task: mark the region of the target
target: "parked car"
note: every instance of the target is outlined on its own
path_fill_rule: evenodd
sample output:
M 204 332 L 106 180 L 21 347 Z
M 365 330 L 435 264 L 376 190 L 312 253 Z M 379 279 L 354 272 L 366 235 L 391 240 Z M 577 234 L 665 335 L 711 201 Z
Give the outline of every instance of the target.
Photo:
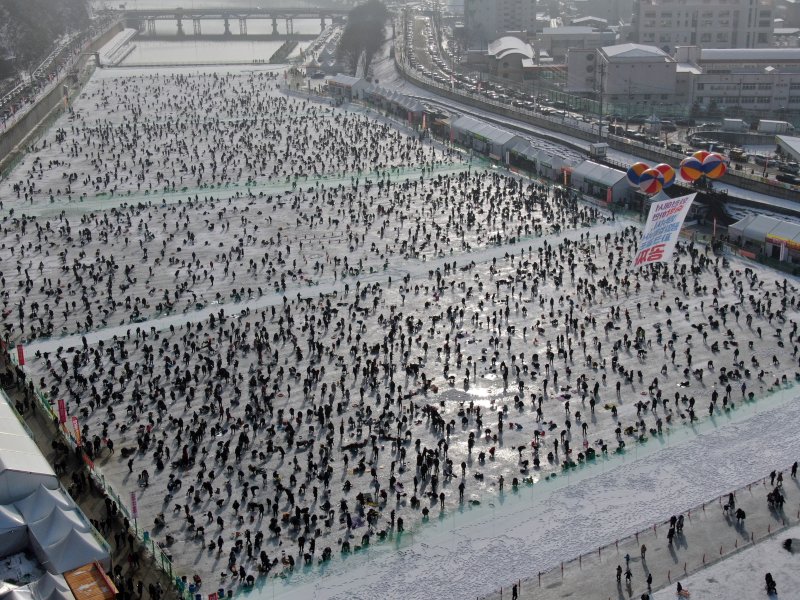
M 783 173 L 779 173 L 774 177 L 777 181 L 794 185 L 800 185 L 800 177 L 793 175 Z

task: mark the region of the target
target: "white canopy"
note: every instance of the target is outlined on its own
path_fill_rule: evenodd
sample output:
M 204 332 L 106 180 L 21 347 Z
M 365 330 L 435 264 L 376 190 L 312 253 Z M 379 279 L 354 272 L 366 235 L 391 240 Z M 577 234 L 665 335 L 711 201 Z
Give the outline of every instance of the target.
M 0 557 L 11 555 L 23 550 L 28 545 L 28 533 L 25 521 L 16 509 L 12 506 L 0 506 Z
M 45 573 L 41 578 L 36 581 L 28 584 L 35 597 L 39 600 L 76 600 L 69 586 L 62 575 L 49 573 Z
M 41 578 L 24 586 L 0 590 L 0 599 L 5 600 L 76 600 L 63 576 L 46 573 Z
M 2 600 L 37 600 L 34 596 L 31 590 L 28 586 L 21 586 L 23 587 L 18 587 L 12 590 L 2 597 Z
M 44 555 L 39 557 L 41 562 L 50 573 L 63 573 L 94 561 L 100 562 L 104 568 L 110 568 L 110 557 L 108 552 L 94 537 L 91 533 L 73 530 L 65 537 L 59 541 L 42 549 Z
M 60 488 L 54 490 L 41 485 L 32 493 L 14 504 L 28 523 L 38 521 L 49 515 L 52 511 L 54 507 L 59 506 L 65 509 L 70 509 L 74 507 L 73 503 Z
M 51 488 L 58 488 L 58 480 L 53 470 L 11 408 L 7 396 L 0 391 L 0 504 L 12 503 L 30 494 L 41 484 Z
M 71 509 L 65 509 L 59 506 L 54 506 L 50 514 L 43 518 L 28 525 L 31 535 L 41 547 L 49 546 L 65 538 L 71 531 L 75 530 L 83 532 L 89 531 L 89 527 L 85 521 L 81 518 L 77 510 Z

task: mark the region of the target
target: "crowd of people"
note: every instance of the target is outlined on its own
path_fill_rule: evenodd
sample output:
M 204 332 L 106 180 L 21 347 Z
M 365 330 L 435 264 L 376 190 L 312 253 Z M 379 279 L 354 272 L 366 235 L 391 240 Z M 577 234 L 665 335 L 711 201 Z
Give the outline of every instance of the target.
M 76 108 L 73 124 L 59 129 L 45 147 L 63 150 L 63 165 L 35 157 L 20 170 L 0 233 L 5 331 L 11 341 L 30 342 L 27 360 L 37 386 L 78 416 L 85 450 L 114 485 L 139 495 L 140 523 L 175 556 L 177 566 L 249 584 L 261 574 L 322 562 L 403 532 L 428 520 L 618 451 L 787 385 L 798 377 L 797 289 L 782 277 L 713 255 L 706 246 L 682 242 L 672 263 L 634 269 L 639 229 L 577 202 L 566 190 L 495 171 L 470 170 L 456 158 L 366 117 L 280 96 L 274 75 L 149 76 L 96 81 Z M 80 203 L 62 204 L 104 190 L 116 196 L 146 192 L 153 198 L 80 213 Z M 280 193 L 254 192 L 246 184 L 288 179 L 292 187 Z M 22 216 L 31 207 L 48 208 L 51 199 L 59 207 L 55 215 Z M 325 185 L 319 174 L 348 173 L 346 182 Z M 417 168 L 412 176 L 397 173 L 400 166 Z M 164 194 L 195 187 L 180 198 Z M 434 170 L 452 162 L 452 173 Z

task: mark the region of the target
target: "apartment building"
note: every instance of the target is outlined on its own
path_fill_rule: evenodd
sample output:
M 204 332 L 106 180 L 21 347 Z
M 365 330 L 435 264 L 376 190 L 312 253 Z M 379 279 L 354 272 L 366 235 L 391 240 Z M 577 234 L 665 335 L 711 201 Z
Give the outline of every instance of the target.
M 771 46 L 773 41 L 773 24 L 774 14 L 772 0 L 639 0 L 634 8 L 631 31 L 631 42 L 654 45 L 671 54 L 677 46 L 697 45 L 706 48 L 758 48 Z
M 705 109 L 715 106 L 726 114 L 793 120 L 800 116 L 800 48 L 713 49 L 696 46 L 679 46 L 673 58 L 657 47 L 628 43 L 593 50 L 570 49 L 567 60 L 567 93 L 598 97 L 602 90 L 603 98 L 612 111 L 622 107 L 631 114 L 638 113 L 647 114 L 657 109 L 682 115 L 694 105 Z
M 509 32 L 524 32 L 531 35 L 535 32 L 537 24 L 536 16 L 537 0 L 464 0 L 465 27 L 467 35 L 473 47 L 484 47 L 491 41 Z

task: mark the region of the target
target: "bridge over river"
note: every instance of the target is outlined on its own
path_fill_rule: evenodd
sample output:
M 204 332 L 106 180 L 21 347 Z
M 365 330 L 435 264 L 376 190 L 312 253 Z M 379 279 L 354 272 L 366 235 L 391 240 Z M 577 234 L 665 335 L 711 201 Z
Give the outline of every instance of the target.
M 152 36 L 156 35 L 156 21 L 175 21 L 177 35 L 185 35 L 184 23 L 191 21 L 193 36 L 202 36 L 202 20 L 215 20 L 224 22 L 224 36 L 232 36 L 231 22 L 238 22 L 239 35 L 247 36 L 247 24 L 249 20 L 272 20 L 272 38 L 285 37 L 295 39 L 309 36 L 294 33 L 294 19 L 303 20 L 320 19 L 320 31 L 324 30 L 328 22 L 342 21 L 349 12 L 349 8 L 338 6 L 323 7 L 315 6 L 268 6 L 246 5 L 243 1 L 242 5 L 226 5 L 222 3 L 218 6 L 184 7 L 166 8 L 162 6 L 136 6 L 132 8 L 125 7 L 118 10 L 97 11 L 121 14 L 127 26 L 136 28 Z M 278 26 L 279 21 L 285 22 L 285 34 L 280 34 Z

